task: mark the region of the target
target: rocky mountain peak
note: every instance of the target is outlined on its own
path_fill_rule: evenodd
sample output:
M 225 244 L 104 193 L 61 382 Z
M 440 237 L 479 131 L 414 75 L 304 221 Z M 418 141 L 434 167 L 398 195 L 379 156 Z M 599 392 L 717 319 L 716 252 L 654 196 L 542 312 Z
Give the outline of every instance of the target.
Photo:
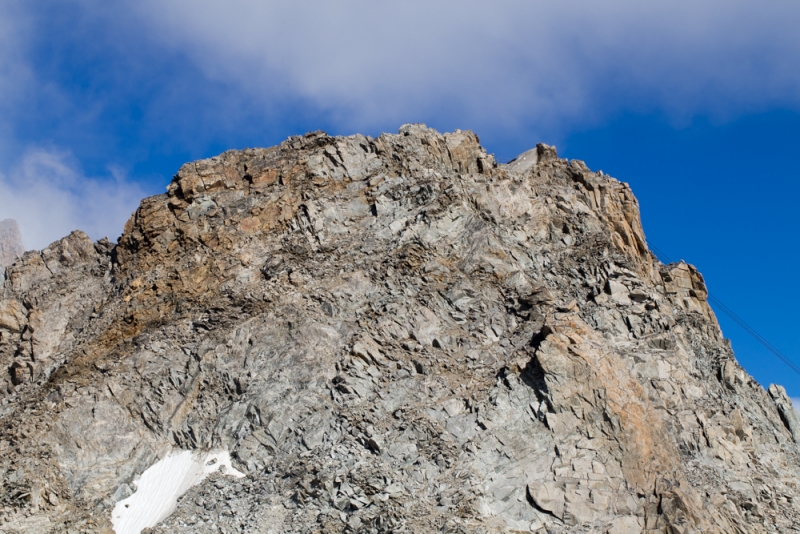
M 22 244 L 22 240 L 18 224 L 13 218 L 0 221 L 0 267 L 5 267 L 11 265 L 15 259 L 22 255 L 24 248 Z
M 798 419 L 781 387 L 765 390 L 738 365 L 709 305 L 704 277 L 689 263 L 661 264 L 648 250 L 635 197 L 628 186 L 542 144 L 507 164 L 498 164 L 471 132 L 439 133 L 422 125 L 405 125 L 396 135 L 335 137 L 319 132 L 291 138 L 275 147 L 233 151 L 182 166 L 164 194 L 144 199 L 116 245 L 75 232 L 38 253 L 29 253 L 7 269 L 0 296 L 0 458 L 0 529 L 9 532 L 308 532 L 780 532 L 798 524 Z

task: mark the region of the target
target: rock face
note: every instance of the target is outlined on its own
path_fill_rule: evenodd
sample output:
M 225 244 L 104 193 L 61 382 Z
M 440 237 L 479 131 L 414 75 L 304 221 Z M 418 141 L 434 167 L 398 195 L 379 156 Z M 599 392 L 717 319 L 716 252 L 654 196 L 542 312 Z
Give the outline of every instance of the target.
M 612 532 L 785 532 L 799 525 L 800 421 L 780 387 L 766 391 L 740 368 L 707 302 L 704 279 L 691 264 L 661 265 L 647 249 L 636 200 L 628 186 L 540 145 L 509 165 L 498 165 L 470 132 L 441 133 L 411 124 L 394 136 L 332 138 L 320 132 L 292 138 L 274 148 L 236 151 L 182 166 L 164 195 L 144 199 L 116 245 L 76 232 L 40 252 L 28 252 L 4 273 L 0 306 L 0 418 L 1 532 L 112 532 L 111 511 L 136 488 L 137 477 L 178 450 L 227 451 L 244 479 L 216 473 L 185 492 L 171 515 L 149 532 Z
M 17 222 L 11 218 L 0 221 L 0 268 L 10 266 L 15 259 L 22 255 L 24 251 L 21 236 Z

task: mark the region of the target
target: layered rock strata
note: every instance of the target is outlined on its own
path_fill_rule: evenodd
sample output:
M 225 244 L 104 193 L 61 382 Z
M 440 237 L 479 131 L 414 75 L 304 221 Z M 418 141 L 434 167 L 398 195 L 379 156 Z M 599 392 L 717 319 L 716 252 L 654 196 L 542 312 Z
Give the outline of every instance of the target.
M 636 200 L 628 186 L 540 145 L 508 165 L 497 164 L 470 132 L 439 133 L 419 125 L 407 125 L 397 135 L 334 137 L 319 132 L 292 138 L 273 148 L 236 151 L 182 166 L 164 195 L 144 199 L 116 245 L 76 232 L 40 252 L 28 252 L 0 277 L 0 356 L 3 372 L 0 394 L 0 530 L 7 532 L 112 532 L 111 511 L 135 490 L 138 476 L 177 450 L 228 451 L 243 479 L 216 473 L 185 492 L 173 513 L 149 532 L 676 532 L 785 532 L 798 527 L 798 419 L 781 387 L 764 390 L 737 363 L 709 305 L 703 276 L 687 263 L 662 265 L 647 249 Z

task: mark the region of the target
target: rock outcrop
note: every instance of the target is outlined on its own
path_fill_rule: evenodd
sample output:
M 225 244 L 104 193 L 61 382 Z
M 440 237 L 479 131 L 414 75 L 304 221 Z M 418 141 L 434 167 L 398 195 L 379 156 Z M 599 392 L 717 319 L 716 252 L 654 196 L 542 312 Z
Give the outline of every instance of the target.
M 13 219 L 0 220 L 0 268 L 9 266 L 16 259 L 24 253 L 20 231 L 17 222 Z
M 629 187 L 541 144 L 508 165 L 497 164 L 470 132 L 439 133 L 420 125 L 407 125 L 397 135 L 332 137 L 320 132 L 292 138 L 273 148 L 236 151 L 182 166 L 164 195 L 144 199 L 116 245 L 76 232 L 40 252 L 28 252 L 5 272 L 0 303 L 0 419 L 0 532 L 113 532 L 112 513 L 122 513 L 141 473 L 181 450 L 229 452 L 240 479 L 216 471 L 183 493 L 173 513 L 148 532 L 611 532 L 784 532 L 800 527 L 798 419 L 781 387 L 764 390 L 738 365 L 709 305 L 703 276 L 687 263 L 663 265 L 648 251 L 636 201 Z

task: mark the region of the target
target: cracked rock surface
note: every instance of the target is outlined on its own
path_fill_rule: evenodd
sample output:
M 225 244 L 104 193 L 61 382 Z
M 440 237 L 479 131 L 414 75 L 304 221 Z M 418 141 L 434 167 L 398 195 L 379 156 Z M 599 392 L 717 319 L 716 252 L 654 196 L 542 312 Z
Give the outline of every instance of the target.
M 320 132 L 291 138 L 275 148 L 234 151 L 182 166 L 165 194 L 144 199 L 116 244 L 76 232 L 40 252 L 28 252 L 0 273 L 0 533 L 112 532 L 111 510 L 135 490 L 137 477 L 173 450 L 228 451 L 242 479 L 217 472 L 184 493 L 170 517 L 146 530 L 152 533 L 415 532 L 672 532 L 785 532 L 800 528 L 798 487 L 800 419 L 780 385 L 766 391 L 738 365 L 709 305 L 703 276 L 688 263 L 663 265 L 648 251 L 635 198 L 628 186 L 540 144 L 508 165 L 497 164 L 470 131 L 441 134 L 420 125 L 405 125 L 397 135 L 332 137 Z

